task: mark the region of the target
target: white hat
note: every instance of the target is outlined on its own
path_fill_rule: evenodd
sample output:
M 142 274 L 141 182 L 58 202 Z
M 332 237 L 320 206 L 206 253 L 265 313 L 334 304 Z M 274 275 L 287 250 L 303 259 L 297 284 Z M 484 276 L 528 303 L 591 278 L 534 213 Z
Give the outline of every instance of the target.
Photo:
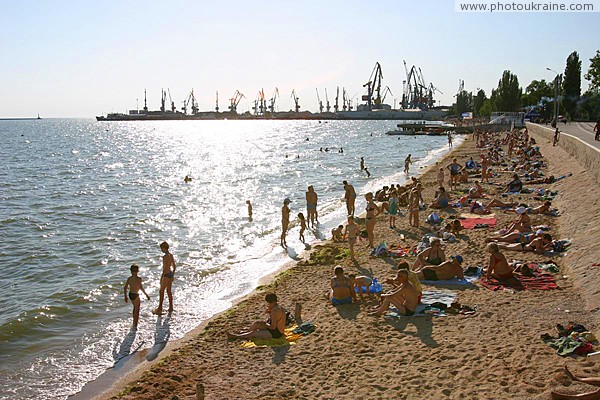
M 523 214 L 525 213 L 527 209 L 525 207 L 521 206 L 515 209 L 515 212 L 518 214 Z

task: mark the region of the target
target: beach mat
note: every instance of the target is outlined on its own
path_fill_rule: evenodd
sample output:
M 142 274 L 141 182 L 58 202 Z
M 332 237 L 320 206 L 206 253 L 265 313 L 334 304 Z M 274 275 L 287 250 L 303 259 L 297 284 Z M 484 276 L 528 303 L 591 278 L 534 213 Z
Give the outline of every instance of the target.
M 489 226 L 490 227 L 495 227 L 498 220 L 494 217 L 485 216 L 487 217 L 468 218 L 459 220 L 463 228 L 468 229 L 474 229 L 477 225 L 481 224 L 485 224 Z
M 468 286 L 473 285 L 474 281 L 480 278 L 482 274 L 482 268 L 478 268 L 477 274 L 467 276 L 466 274 L 464 278 L 456 278 L 448 280 L 435 280 L 437 281 L 423 280 L 421 282 L 422 284 L 433 285 L 449 285 Z
M 504 289 L 525 290 L 550 290 L 559 288 L 553 275 L 541 273 L 537 264 L 528 264 L 534 276 L 525 276 L 517 272 L 516 271 L 510 279 L 500 281 L 494 278 L 487 279 L 483 278 L 479 281 L 483 286 L 493 291 Z
M 245 341 L 240 344 L 240 347 L 245 348 L 268 347 L 274 347 L 289 346 L 295 344 L 300 338 L 304 336 L 302 333 L 293 333 L 293 331 L 299 326 L 295 325 L 284 329 L 284 336 L 280 338 L 264 339 L 255 338 Z
M 433 314 L 423 313 L 423 312 L 434 303 L 445 303 L 449 308 L 456 298 L 456 293 L 448 290 L 437 290 L 435 291 L 422 291 L 422 297 L 421 304 L 417 305 L 415 312 L 415 315 L 410 317 L 422 317 L 427 315 L 440 316 L 445 316 L 448 314 L 442 313 Z M 386 315 L 384 316 L 392 318 L 409 318 L 409 317 L 399 314 L 395 307 L 391 306 Z

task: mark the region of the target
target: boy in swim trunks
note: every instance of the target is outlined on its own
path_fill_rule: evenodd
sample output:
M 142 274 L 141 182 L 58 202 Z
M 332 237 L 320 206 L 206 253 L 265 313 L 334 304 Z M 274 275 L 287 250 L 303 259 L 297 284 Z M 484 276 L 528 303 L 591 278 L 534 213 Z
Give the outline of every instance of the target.
M 174 280 L 174 276 L 176 269 L 175 261 L 173 255 L 169 251 L 169 245 L 166 241 L 160 244 L 161 251 L 164 253 L 163 260 L 163 270 L 160 283 L 160 295 L 158 308 L 153 311 L 154 314 L 162 314 L 163 310 L 164 293 L 167 292 L 169 303 L 169 312 L 173 312 L 173 305 L 172 284 Z M 171 265 L 173 268 L 171 271 Z
M 140 289 L 144 295 L 146 295 L 147 299 L 150 300 L 150 298 L 145 291 L 142 284 L 142 278 L 137 276 L 139 268 L 136 264 L 132 264 L 130 268 L 131 276 L 127 280 L 124 287 L 124 299 L 126 303 L 130 300 L 133 306 L 133 323 L 134 327 L 138 326 L 139 315 L 141 303 L 139 296 Z

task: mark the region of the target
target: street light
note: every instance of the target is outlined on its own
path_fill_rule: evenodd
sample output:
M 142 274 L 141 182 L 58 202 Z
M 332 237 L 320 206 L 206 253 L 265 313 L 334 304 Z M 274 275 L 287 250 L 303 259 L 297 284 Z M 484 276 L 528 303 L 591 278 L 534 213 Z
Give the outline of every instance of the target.
M 552 69 L 548 67 L 546 67 L 547 70 L 555 73 L 556 74 L 555 79 L 555 87 L 554 108 L 554 113 L 553 123 L 552 125 L 555 129 L 558 123 L 558 114 L 559 110 L 558 103 L 559 92 L 560 80 L 560 74 Z

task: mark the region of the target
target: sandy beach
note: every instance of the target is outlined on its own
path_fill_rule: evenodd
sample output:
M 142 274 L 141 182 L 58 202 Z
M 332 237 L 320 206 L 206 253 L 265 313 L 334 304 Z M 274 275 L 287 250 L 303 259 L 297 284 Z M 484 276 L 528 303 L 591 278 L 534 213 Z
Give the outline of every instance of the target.
M 229 310 L 215 317 L 172 347 L 161 360 L 138 367 L 97 399 L 196 399 L 197 384 L 202 384 L 207 399 L 549 399 L 551 389 L 571 394 L 591 391 L 591 386 L 569 381 L 562 369 L 565 364 L 580 375 L 600 376 L 600 358 L 572 357 L 562 358 L 539 338 L 542 333 L 553 334 L 556 324 L 581 323 L 593 332 L 598 332 L 599 299 L 598 282 L 600 267 L 591 267 L 597 261 L 600 185 L 559 147 L 553 147 L 544 139 L 536 137 L 548 167 L 545 173 L 559 176 L 570 172 L 574 175 L 552 185 L 534 185 L 559 191 L 552 204 L 563 213 L 558 217 L 532 215 L 533 225 L 547 224 L 553 237 L 573 239 L 573 243 L 565 257 L 553 257 L 561 272 L 555 275 L 559 290 L 490 291 L 479 283 L 469 286 L 424 286 L 424 291 L 454 291 L 458 302 L 478 309 L 474 315 L 462 315 L 380 318 L 367 315 L 367 309 L 375 303 L 369 300 L 335 308 L 323 298 L 335 265 L 342 265 L 347 273 L 368 274 L 381 280 L 395 276 L 394 266 L 401 259 L 371 257 L 365 239 L 357 244 L 357 262 L 351 261 L 346 252 L 347 244 L 329 241 L 314 247 L 304 260 L 288 264 L 285 270 Z M 225 331 L 239 329 L 264 316 L 264 294 L 275 291 L 283 306 L 293 311 L 295 303 L 302 303 L 302 320 L 314 322 L 317 330 L 288 347 L 244 348 L 226 338 Z M 496 209 L 497 227 L 464 230 L 456 242 L 443 244 L 447 255 L 463 255 L 463 267 L 486 266 L 489 255 L 485 251 L 485 238 L 515 219 L 515 214 Z M 374 241 L 400 246 L 413 246 L 430 228 L 424 221 L 430 210 L 420 212 L 421 228 L 408 227 L 408 217 L 397 218 L 397 230 L 390 229 L 385 215 L 378 216 Z M 471 137 L 420 176 L 425 188 L 423 195 L 427 203 L 431 202 L 436 186 L 437 171 L 455 156 L 462 165 L 469 157 L 478 158 L 479 151 Z M 506 259 L 533 262 L 545 262 L 549 256 L 505 251 Z M 483 183 L 484 190 L 492 197 L 500 195 L 501 187 Z M 534 204 L 533 194 L 521 194 L 516 201 Z M 470 183 L 450 193 L 453 200 L 461 196 Z M 445 217 L 460 214 L 455 208 L 438 212 Z M 495 182 L 509 182 L 511 173 L 502 173 Z M 405 257 L 411 264 L 415 257 Z

